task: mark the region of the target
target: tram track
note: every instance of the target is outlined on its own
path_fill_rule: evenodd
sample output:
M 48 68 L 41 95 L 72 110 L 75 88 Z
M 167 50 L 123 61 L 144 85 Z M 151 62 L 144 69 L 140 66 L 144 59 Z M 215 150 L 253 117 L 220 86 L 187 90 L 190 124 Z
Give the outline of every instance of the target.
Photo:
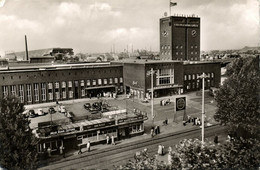
M 200 128 L 190 129 L 185 131 L 181 131 L 157 136 L 153 138 L 139 140 L 132 143 L 123 144 L 114 146 L 110 148 L 102 149 L 88 153 L 80 155 L 77 157 L 67 159 L 53 163 L 44 167 L 38 169 L 75 169 L 79 168 L 81 169 L 85 167 L 87 169 L 99 169 L 97 168 L 106 169 L 113 168 L 113 164 L 114 165 L 122 164 L 126 162 L 130 159 L 133 159 L 133 155 L 137 152 L 142 150 L 144 147 L 148 148 L 148 153 L 152 155 L 156 153 L 158 143 L 159 144 L 163 144 L 167 149 L 169 145 L 170 147 L 177 143 L 183 138 L 187 137 L 192 138 L 199 137 Z M 220 133 L 224 131 L 224 128 L 218 125 L 213 125 L 205 128 L 205 132 L 206 137 L 214 135 L 216 133 Z M 101 166 L 106 165 L 105 168 Z

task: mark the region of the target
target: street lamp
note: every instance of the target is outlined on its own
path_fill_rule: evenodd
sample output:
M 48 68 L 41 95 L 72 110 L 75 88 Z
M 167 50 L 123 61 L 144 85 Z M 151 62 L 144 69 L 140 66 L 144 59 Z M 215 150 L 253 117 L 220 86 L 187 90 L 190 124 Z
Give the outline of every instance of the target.
M 155 72 L 153 69 L 152 67 L 151 70 L 147 72 L 148 77 L 150 74 L 151 76 L 151 108 L 152 122 L 154 126 L 154 116 L 155 118 L 154 114 L 153 103 L 154 102 L 153 99 L 153 90 L 154 92 L 153 85 L 153 75 Z
M 202 79 L 202 144 L 204 144 L 204 124 L 205 110 L 205 106 L 204 101 L 205 103 L 204 98 L 204 85 L 205 87 L 204 82 L 206 77 L 207 78 L 209 77 L 203 72 L 204 73 L 200 76 L 197 77 Z

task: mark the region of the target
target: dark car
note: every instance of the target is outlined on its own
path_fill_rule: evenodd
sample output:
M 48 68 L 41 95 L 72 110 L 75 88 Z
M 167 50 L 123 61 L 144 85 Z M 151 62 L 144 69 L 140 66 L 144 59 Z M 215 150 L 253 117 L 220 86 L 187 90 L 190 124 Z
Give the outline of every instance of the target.
M 91 108 L 91 104 L 89 103 L 85 103 L 84 106 L 85 109 L 88 110 Z
M 89 108 L 89 112 L 91 112 L 91 114 L 95 114 L 99 112 L 101 110 L 99 108 L 91 107 Z
M 32 118 L 39 116 L 38 115 L 34 113 L 36 112 L 33 110 L 29 110 L 29 117 Z
M 52 114 L 56 112 L 54 108 L 52 107 L 51 106 L 48 110 L 49 113 Z
M 100 110 L 102 105 L 102 103 L 100 102 L 96 102 L 92 104 L 92 107 Z

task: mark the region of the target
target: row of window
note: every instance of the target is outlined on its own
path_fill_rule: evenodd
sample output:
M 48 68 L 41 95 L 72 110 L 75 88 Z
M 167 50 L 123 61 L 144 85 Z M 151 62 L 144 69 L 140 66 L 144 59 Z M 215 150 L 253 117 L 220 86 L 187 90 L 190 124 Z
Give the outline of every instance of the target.
M 162 50 L 166 49 L 164 50 L 171 49 L 171 46 L 169 45 L 162 45 L 161 48 Z M 176 44 L 175 49 L 183 49 L 183 46 L 181 45 L 177 45 Z M 191 45 L 190 48 L 192 49 L 196 49 L 199 47 L 197 45 L 193 45 L 195 46 Z
M 201 74 L 191 74 L 187 75 L 184 75 L 184 80 L 192 80 L 199 79 L 199 76 L 201 76 Z M 214 73 L 205 73 L 208 79 L 209 78 L 214 78 Z
M 73 82 L 72 81 L 64 82 L 65 81 L 61 82 L 61 92 L 59 91 L 60 87 L 60 82 L 50 83 L 39 83 L 41 84 L 36 83 L 32 84 L 21 85 L 15 86 L 17 85 L 11 85 L 10 88 L 11 95 L 18 96 L 20 99 L 22 103 L 24 103 L 24 99 L 26 95 L 28 102 L 32 102 L 32 90 L 33 88 L 34 100 L 36 102 L 38 102 L 40 98 L 39 93 L 41 90 L 41 100 L 45 102 L 48 96 L 48 100 L 52 101 L 54 98 L 53 94 L 54 95 L 56 100 L 61 99 L 66 99 L 67 97 L 67 92 L 66 87 L 68 87 L 68 96 L 71 100 L 73 97 L 73 90 L 72 86 Z M 78 87 L 80 85 L 81 98 L 82 96 L 83 98 L 86 94 L 85 89 L 85 83 L 84 79 L 79 81 L 74 81 L 74 87 Z M 105 85 L 109 84 L 113 84 L 113 78 L 108 78 L 110 79 L 103 79 L 103 84 Z M 8 86 L 2 86 L 3 97 L 8 95 Z M 97 84 L 102 86 L 102 79 L 97 79 L 99 80 L 92 80 L 92 84 L 93 86 Z M 86 84 L 88 85 L 86 86 L 91 86 L 91 80 L 87 80 Z M 118 84 L 118 78 L 114 78 L 114 84 Z M 123 78 L 121 76 L 119 80 L 121 84 L 123 82 Z M 54 84 L 54 89 L 53 87 Z
M 164 55 L 169 55 L 172 53 L 169 51 L 162 51 L 161 54 Z M 193 54 L 196 55 L 199 53 L 197 51 L 193 52 L 195 51 L 191 51 L 190 54 L 193 55 Z M 183 55 L 183 52 L 177 52 L 174 54 L 179 55 Z
M 187 90 L 194 89 L 200 89 L 201 87 L 200 81 L 202 80 L 197 80 L 197 83 L 196 81 L 194 82 L 189 82 L 186 87 Z M 207 88 L 215 86 L 214 85 L 214 80 L 211 80 L 209 79 L 205 81 L 205 87 Z

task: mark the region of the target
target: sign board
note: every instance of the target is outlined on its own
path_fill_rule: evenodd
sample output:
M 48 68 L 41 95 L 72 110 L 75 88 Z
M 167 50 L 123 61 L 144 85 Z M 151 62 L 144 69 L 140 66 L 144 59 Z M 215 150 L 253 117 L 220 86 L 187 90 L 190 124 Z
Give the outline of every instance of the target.
M 186 108 L 186 97 L 179 97 L 181 98 L 176 98 L 176 111 L 185 110 Z

